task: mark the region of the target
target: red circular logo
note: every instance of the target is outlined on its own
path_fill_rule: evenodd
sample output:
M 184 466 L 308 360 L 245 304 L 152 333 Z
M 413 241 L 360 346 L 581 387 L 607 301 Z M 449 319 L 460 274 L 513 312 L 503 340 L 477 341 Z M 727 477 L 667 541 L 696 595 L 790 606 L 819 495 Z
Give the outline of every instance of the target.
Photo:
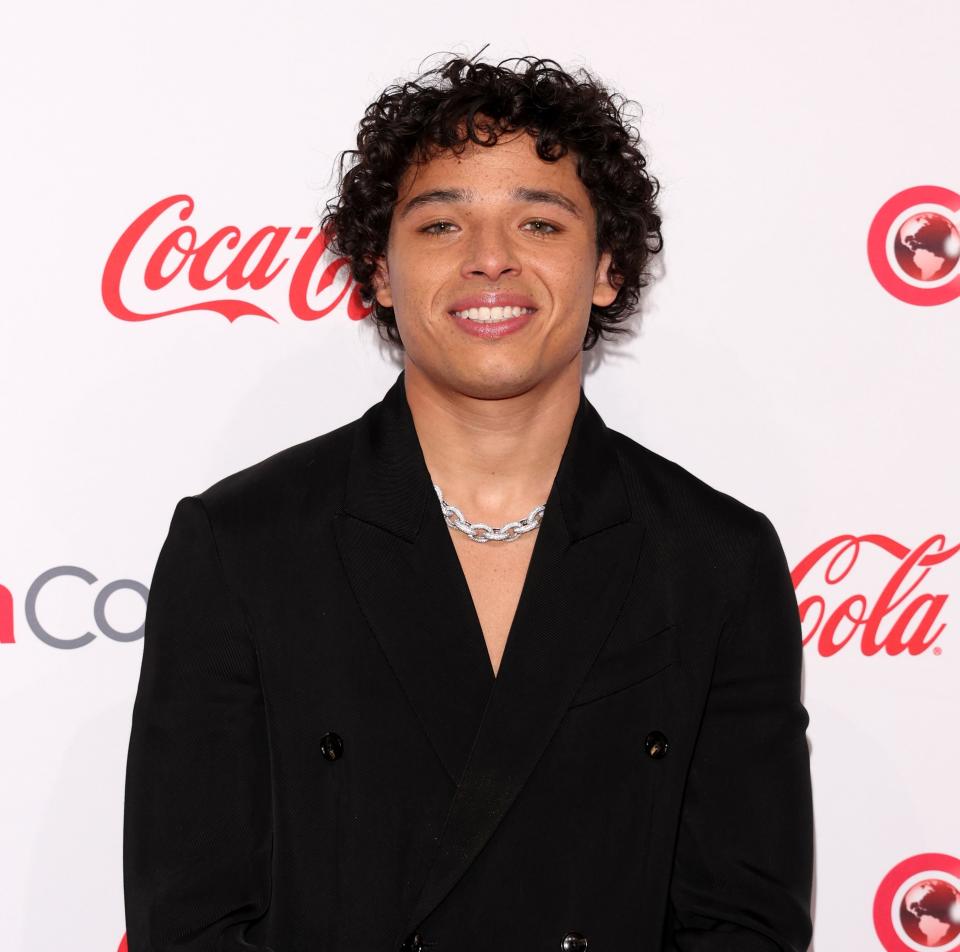
M 876 893 L 873 912 L 875 929 L 886 952 L 921 952 L 931 948 L 946 952 L 960 949 L 960 859 L 946 854 L 930 853 L 916 855 L 898 864 L 885 876 Z
M 935 186 L 918 186 L 897 193 L 880 208 L 870 226 L 867 243 L 868 260 L 877 280 L 893 296 L 906 303 L 925 306 L 944 304 L 960 297 L 960 195 L 952 190 Z

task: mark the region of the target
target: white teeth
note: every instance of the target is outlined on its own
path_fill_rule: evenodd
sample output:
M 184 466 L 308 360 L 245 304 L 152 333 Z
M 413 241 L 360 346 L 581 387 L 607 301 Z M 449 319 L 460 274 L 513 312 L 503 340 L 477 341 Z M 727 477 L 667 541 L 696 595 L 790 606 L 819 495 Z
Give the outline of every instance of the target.
M 482 322 L 494 322 L 501 321 L 527 313 L 531 313 L 534 309 L 514 306 L 515 307 L 482 307 L 453 312 L 454 316 Z

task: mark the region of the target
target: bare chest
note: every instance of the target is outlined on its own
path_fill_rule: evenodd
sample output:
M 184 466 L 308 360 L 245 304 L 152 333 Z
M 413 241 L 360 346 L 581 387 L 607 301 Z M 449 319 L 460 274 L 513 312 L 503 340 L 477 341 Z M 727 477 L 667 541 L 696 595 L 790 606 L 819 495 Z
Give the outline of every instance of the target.
M 490 542 L 480 545 L 458 532 L 453 532 L 453 540 L 483 634 L 494 675 L 499 671 L 499 667 L 522 590 L 534 544 L 535 532 L 530 532 L 515 541 L 506 543 Z

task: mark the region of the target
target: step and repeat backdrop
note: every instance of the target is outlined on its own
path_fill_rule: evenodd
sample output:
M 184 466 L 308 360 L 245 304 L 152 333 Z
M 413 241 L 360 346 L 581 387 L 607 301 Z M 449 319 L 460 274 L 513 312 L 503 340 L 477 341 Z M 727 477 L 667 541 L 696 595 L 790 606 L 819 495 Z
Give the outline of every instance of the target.
M 960 657 L 960 447 L 960 123 L 956 103 L 960 8 L 956 3 L 614 3 L 528 8 L 496 0 L 474 9 L 423 2 L 349 9 L 313 2 L 38 3 L 0 13 L 3 199 L 0 392 L 0 948 L 14 952 L 115 952 L 126 948 L 121 864 L 124 770 L 151 575 L 176 502 L 236 470 L 358 417 L 396 378 L 400 357 L 377 336 L 344 264 L 319 240 L 319 214 L 335 192 L 337 154 L 353 146 L 360 115 L 383 88 L 453 53 L 496 61 L 528 53 L 589 70 L 627 97 L 660 191 L 665 249 L 630 336 L 588 353 L 583 387 L 607 423 L 769 516 L 779 531 L 791 567 L 804 629 L 804 702 L 808 709 L 816 824 L 815 935 L 816 952 L 960 949 L 960 819 L 957 808 Z

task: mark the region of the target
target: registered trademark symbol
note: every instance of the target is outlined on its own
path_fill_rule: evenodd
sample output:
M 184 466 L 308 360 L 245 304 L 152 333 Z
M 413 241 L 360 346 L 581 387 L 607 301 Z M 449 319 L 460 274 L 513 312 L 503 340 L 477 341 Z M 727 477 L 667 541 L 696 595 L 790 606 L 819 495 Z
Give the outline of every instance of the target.
M 936 655 L 940 655 L 942 652 L 942 648 L 939 646 L 934 646 L 933 650 L 933 654 Z

